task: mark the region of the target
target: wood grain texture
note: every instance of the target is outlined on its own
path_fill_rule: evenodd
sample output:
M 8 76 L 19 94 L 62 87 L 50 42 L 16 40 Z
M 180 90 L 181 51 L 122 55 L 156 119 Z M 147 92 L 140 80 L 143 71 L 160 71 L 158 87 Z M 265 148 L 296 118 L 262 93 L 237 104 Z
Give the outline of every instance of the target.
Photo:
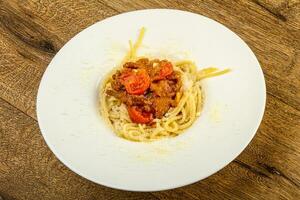
M 48 0 L 31 1 L 27 0 L 0 0 L 0 196 L 6 199 L 151 199 L 300 199 L 300 53 L 300 0 L 241 0 L 237 1 L 225 0 L 145 0 L 139 1 L 123 0 L 92 0 L 88 1 Z M 39 131 L 36 119 L 35 106 L 36 95 L 41 77 L 47 66 L 57 51 L 71 38 L 77 33 L 97 21 L 116 14 L 128 11 L 147 8 L 172 8 L 186 10 L 207 16 L 227 26 L 241 37 L 255 53 L 264 71 L 267 88 L 267 104 L 263 121 L 253 141 L 239 157 L 219 172 L 204 180 L 188 186 L 172 190 L 152 193 L 138 193 L 119 191 L 97 185 L 80 177 L 69 170 L 57 160 L 45 144 Z

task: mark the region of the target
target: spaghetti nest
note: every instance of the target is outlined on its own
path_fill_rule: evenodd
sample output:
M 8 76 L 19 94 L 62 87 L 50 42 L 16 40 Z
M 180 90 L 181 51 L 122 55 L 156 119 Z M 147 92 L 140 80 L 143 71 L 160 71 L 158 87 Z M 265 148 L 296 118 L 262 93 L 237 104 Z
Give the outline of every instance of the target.
M 131 116 L 128 112 L 126 105 L 119 99 L 112 95 L 109 95 L 109 91 L 113 90 L 113 75 L 120 69 L 124 63 L 137 60 L 136 54 L 138 49 L 141 44 L 145 31 L 142 27 L 137 41 L 133 45 L 130 41 L 130 50 L 119 67 L 117 67 L 109 73 L 101 84 L 99 96 L 100 96 L 100 112 L 106 121 L 118 136 L 122 137 L 129 140 L 142 142 L 147 141 L 151 141 L 166 137 L 172 137 L 176 136 L 192 125 L 200 114 L 202 109 L 204 96 L 201 87 L 201 81 L 202 79 L 223 74 L 229 71 L 228 69 L 221 71 L 215 68 L 208 68 L 198 71 L 196 66 L 193 62 L 186 60 L 172 63 L 175 72 L 180 75 L 182 84 L 176 97 L 177 101 L 176 106 L 170 107 L 166 113 L 160 118 L 154 118 L 151 124 L 143 123 L 134 123 Z

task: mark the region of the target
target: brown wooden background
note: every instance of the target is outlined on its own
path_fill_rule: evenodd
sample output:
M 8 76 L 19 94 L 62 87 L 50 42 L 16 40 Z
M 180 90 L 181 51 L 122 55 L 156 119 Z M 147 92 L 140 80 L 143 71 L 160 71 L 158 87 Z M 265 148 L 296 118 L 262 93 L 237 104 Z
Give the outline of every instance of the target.
M 158 200 L 173 199 L 186 199 L 190 200 L 205 199 L 300 199 L 300 13 L 300 0 L 197 0 L 146 0 L 138 1 L 128 0 L 124 1 L 112 0 L 37 0 L 33 1 L 23 0 L 0 0 L 0 196 L 0 200 L 21 199 L 36 200 L 49 199 L 53 200 L 84 199 L 92 200 L 97 199 L 142 199 Z M 107 17 L 127 11 L 147 8 L 175 8 L 195 12 L 209 17 L 227 26 L 245 40 L 254 52 L 261 64 L 265 75 L 267 87 L 267 103 L 264 118 L 257 134 L 251 143 L 241 155 L 226 167 L 214 175 L 204 180 L 188 186 L 168 191 L 148 193 L 138 193 L 121 191 L 108 188 L 93 183 L 80 177 L 68 169 L 56 159 L 44 142 L 38 127 L 35 109 L 36 94 L 42 75 L 53 56 L 64 44 L 78 32 L 92 24 Z

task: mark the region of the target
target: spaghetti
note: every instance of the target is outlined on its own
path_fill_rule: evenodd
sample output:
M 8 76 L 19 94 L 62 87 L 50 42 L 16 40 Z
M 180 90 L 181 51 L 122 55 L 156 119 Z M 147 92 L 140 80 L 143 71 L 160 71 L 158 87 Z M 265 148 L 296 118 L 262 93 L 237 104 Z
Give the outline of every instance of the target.
M 180 91 L 176 96 L 177 104 L 175 107 L 171 107 L 161 118 L 155 118 L 151 125 L 142 123 L 134 123 L 129 115 L 125 104 L 120 101 L 120 99 L 108 94 L 107 91 L 112 89 L 112 75 L 115 74 L 118 69 L 121 69 L 123 64 L 127 62 L 137 60 L 137 51 L 141 45 L 145 32 L 145 28 L 142 28 L 137 40 L 133 45 L 131 41 L 129 43 L 130 49 L 121 64 L 105 77 L 104 81 L 101 83 L 99 97 L 100 95 L 100 113 L 117 135 L 129 140 L 142 142 L 155 140 L 166 137 L 173 137 L 178 135 L 191 126 L 200 114 L 203 106 L 203 94 L 201 86 L 201 81 L 206 78 L 220 75 L 229 72 L 229 68 L 222 71 L 220 71 L 216 68 L 208 68 L 198 71 L 196 66 L 192 61 L 187 60 L 180 61 L 173 64 L 174 71 L 180 75 L 182 83 Z

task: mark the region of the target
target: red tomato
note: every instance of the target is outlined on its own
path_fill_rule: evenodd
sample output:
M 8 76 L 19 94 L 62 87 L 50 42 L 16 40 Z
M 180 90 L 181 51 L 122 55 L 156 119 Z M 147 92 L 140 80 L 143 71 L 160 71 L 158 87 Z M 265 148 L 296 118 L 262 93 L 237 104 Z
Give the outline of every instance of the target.
M 171 62 L 164 60 L 162 62 L 161 60 L 160 67 L 161 65 L 160 76 L 161 76 L 165 77 L 171 74 L 172 74 L 173 70 L 173 67 Z
M 154 80 L 161 80 L 163 79 L 167 76 L 172 74 L 173 72 L 173 68 L 172 63 L 166 60 L 162 60 L 160 63 L 160 69 L 159 74 L 154 77 Z
M 129 116 L 132 121 L 132 122 L 144 124 L 150 123 L 153 119 L 153 117 L 152 113 L 148 112 L 142 112 L 142 111 L 137 108 L 139 107 L 133 106 L 127 108 Z
M 124 69 L 126 70 L 123 70 L 119 78 L 120 81 L 123 85 L 128 79 L 132 78 L 133 74 L 134 76 L 134 72 L 133 71 L 129 69 Z
M 143 94 L 150 86 L 150 78 L 148 74 L 145 69 L 141 69 L 137 72 L 132 74 L 127 77 L 123 84 L 124 84 L 126 90 L 129 94 L 140 95 L 138 94 Z

